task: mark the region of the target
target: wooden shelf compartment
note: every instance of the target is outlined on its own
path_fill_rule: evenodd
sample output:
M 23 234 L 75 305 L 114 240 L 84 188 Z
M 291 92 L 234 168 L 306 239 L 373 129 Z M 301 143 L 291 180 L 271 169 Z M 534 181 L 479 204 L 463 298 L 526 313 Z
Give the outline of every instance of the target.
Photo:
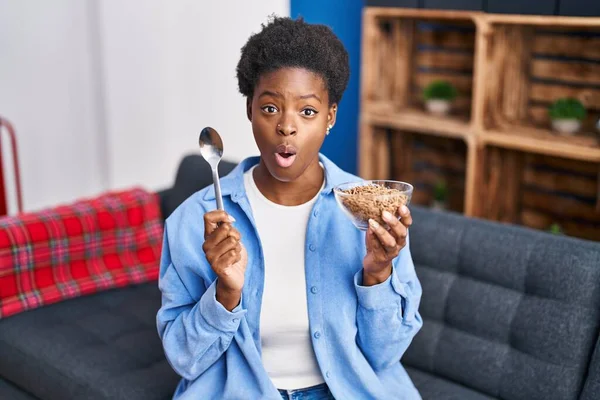
M 468 145 L 464 140 L 455 138 L 431 136 L 417 131 L 391 129 L 386 125 L 380 126 L 371 124 L 370 129 L 373 138 L 369 154 L 362 155 L 369 159 L 374 167 L 368 179 L 391 179 L 409 182 L 415 186 L 415 191 L 413 195 L 413 203 L 427 206 L 431 205 L 433 198 L 433 189 L 438 182 L 445 181 L 449 190 L 448 204 L 450 209 L 462 213 L 465 208 L 465 195 L 467 175 Z
M 479 209 L 479 217 L 502 222 L 521 224 L 535 229 L 548 230 L 552 224 L 558 223 L 567 235 L 593 240 L 600 240 L 600 166 L 595 163 L 523 152 L 496 147 L 487 147 L 485 153 L 483 184 L 477 201 L 484 206 Z
M 447 116 L 435 116 L 419 108 L 413 107 L 408 107 L 398 110 L 394 109 L 388 102 L 371 102 L 363 107 L 363 111 L 361 118 L 364 122 L 375 125 L 386 126 L 393 129 L 414 131 L 426 134 L 464 139 L 471 135 L 471 130 L 470 121 L 465 117 L 451 115 Z
M 361 104 L 364 117 L 370 120 L 388 118 L 397 122 L 400 116 L 404 116 L 415 122 L 423 122 L 421 115 L 425 116 L 422 94 L 424 88 L 433 81 L 442 80 L 451 82 L 458 89 L 458 98 L 453 102 L 451 114 L 448 119 L 451 125 L 455 121 L 460 123 L 442 131 L 460 136 L 465 134 L 465 123 L 469 124 L 471 111 L 473 84 L 473 72 L 475 45 L 475 30 L 474 13 L 424 12 L 412 10 L 388 8 L 367 8 L 364 14 L 363 48 L 361 74 Z M 407 122 L 406 128 L 413 129 L 417 125 Z
M 485 85 L 482 140 L 487 143 L 512 149 L 589 161 L 600 161 L 600 132 L 595 131 L 595 125 L 600 116 L 600 25 L 575 28 L 567 26 L 547 26 L 498 24 L 489 27 L 487 52 L 482 58 L 483 75 L 481 84 Z M 583 122 L 582 131 L 571 137 L 562 136 L 552 131 L 548 108 L 556 99 L 570 97 L 579 99 L 586 107 L 588 116 Z M 503 21 L 500 17 L 492 21 Z

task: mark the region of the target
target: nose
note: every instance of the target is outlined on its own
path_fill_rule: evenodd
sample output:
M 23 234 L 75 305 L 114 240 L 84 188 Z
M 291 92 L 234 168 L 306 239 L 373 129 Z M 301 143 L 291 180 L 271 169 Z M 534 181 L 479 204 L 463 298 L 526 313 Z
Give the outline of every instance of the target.
M 292 118 L 282 118 L 282 120 L 278 123 L 277 128 L 277 133 L 283 136 L 289 136 L 294 135 L 298 132 Z

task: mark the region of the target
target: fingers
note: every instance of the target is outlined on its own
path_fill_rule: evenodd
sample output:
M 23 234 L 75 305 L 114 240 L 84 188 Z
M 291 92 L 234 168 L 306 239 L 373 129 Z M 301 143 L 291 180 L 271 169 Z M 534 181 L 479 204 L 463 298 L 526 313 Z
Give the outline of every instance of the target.
M 223 254 L 212 264 L 213 268 L 218 275 L 223 275 L 228 276 L 231 272 L 231 266 L 241 260 L 241 250 L 234 249 L 227 252 Z
M 395 238 L 385 229 L 378 223 L 375 220 L 371 219 L 369 221 L 370 229 L 374 234 L 380 245 L 386 252 L 392 253 L 396 250 L 397 246 L 397 242 Z
M 229 223 L 235 222 L 235 219 L 227 214 L 224 210 L 215 210 L 204 214 L 205 239 L 215 231 L 220 225 L 220 224 Z
M 411 226 L 413 222 L 411 213 L 407 206 L 403 205 L 401 206 L 400 206 L 398 210 L 399 214 L 401 217 L 401 223 L 407 228 Z
M 239 253 L 241 252 L 241 248 L 239 240 L 231 236 L 228 236 L 219 243 L 214 246 L 209 247 L 205 250 L 205 254 L 207 259 L 211 265 L 214 265 L 218 259 L 230 251 L 233 251 Z
M 386 223 L 391 227 L 389 233 L 394 237 L 396 244 L 404 245 L 408 232 L 408 228 L 400 221 L 390 213 L 384 210 L 382 217 Z M 410 218 L 410 213 L 408 213 L 408 218 Z
M 382 250 L 381 244 L 371 229 L 368 229 L 366 235 L 366 245 L 367 251 Z

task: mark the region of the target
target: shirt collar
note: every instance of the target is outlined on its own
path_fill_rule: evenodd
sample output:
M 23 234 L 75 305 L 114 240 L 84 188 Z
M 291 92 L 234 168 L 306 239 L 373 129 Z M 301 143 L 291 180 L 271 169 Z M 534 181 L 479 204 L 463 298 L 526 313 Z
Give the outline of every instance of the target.
M 239 198 L 245 195 L 244 180 L 244 173 L 259 162 L 260 157 L 256 156 L 247 158 L 238 164 L 227 176 L 224 177 L 220 180 L 222 196 L 230 196 L 234 202 Z M 334 187 L 347 181 L 348 174 L 341 169 L 326 157 L 322 154 L 319 154 L 319 160 L 323 165 L 325 173 L 325 185 L 321 193 L 326 194 L 331 193 Z M 204 200 L 209 201 L 215 199 L 214 185 L 210 185 L 204 196 Z

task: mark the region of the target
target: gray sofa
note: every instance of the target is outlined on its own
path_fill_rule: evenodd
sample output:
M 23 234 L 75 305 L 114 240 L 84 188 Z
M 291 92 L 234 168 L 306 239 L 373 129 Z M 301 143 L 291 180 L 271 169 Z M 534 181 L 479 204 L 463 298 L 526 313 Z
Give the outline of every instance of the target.
M 424 325 L 402 360 L 424 399 L 505 399 L 509 400 L 600 399 L 600 244 L 550 235 L 545 233 L 467 218 L 449 213 L 435 212 L 414 206 L 412 210 L 415 222 L 411 230 L 411 250 L 423 288 L 423 297 L 420 310 L 424 318 Z M 151 283 L 74 299 L 0 320 L 0 399 L 170 399 L 178 378 L 165 360 L 155 327 L 155 316 L 160 304 L 160 294 L 155 284 Z M 210 172 L 200 156 L 190 156 L 183 159 L 173 188 L 160 192 L 163 215 L 168 215 L 183 199 L 210 182 Z M 234 164 L 222 164 L 222 173 L 228 172 Z

